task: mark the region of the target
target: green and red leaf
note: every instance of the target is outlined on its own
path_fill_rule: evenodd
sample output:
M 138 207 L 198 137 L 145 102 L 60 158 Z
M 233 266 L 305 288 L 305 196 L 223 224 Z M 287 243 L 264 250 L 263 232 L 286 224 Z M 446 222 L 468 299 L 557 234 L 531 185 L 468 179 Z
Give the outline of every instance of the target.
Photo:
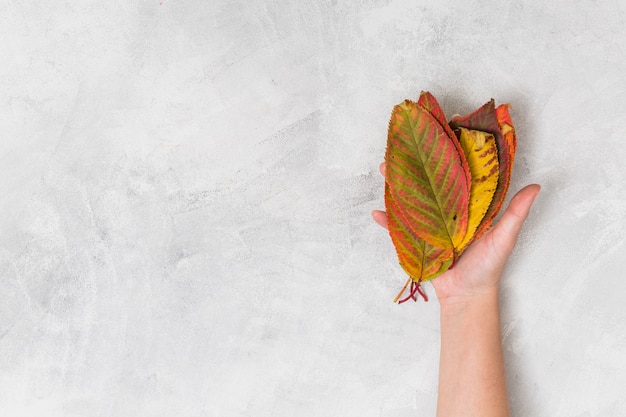
M 389 186 L 389 191 L 407 228 L 430 244 L 442 249 L 453 250 L 459 246 L 466 234 L 468 217 L 469 191 L 463 161 L 464 155 L 459 153 L 455 144 L 456 138 L 451 138 L 437 120 L 425 109 L 414 102 L 408 100 L 394 107 L 389 126 L 387 148 L 385 159 L 387 167 L 386 172 L 386 181 Z
M 417 104 L 422 107 L 430 113 L 439 123 L 446 133 L 453 141 L 459 155 L 463 155 L 463 150 L 456 136 L 450 127 L 443 111 L 435 98 L 431 93 L 422 91 Z M 471 176 L 467 161 L 461 157 L 460 158 L 465 174 L 468 190 L 471 186 Z
M 453 259 L 453 251 L 438 248 L 427 243 L 418 236 L 413 233 L 401 216 L 402 216 L 390 193 L 388 184 L 385 187 L 385 203 L 387 211 L 388 226 L 389 233 L 397 253 L 400 264 L 413 281 L 418 282 L 429 280 L 437 276 L 445 262 Z

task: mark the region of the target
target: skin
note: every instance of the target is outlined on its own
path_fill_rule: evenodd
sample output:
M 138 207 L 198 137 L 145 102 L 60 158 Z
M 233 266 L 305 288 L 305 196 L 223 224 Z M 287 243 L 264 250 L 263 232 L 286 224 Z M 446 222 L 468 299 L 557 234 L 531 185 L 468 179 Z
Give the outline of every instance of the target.
M 525 187 L 514 196 L 498 223 L 466 250 L 453 268 L 432 281 L 441 307 L 441 341 L 437 417 L 505 417 L 510 415 L 501 340 L 499 299 L 499 284 L 505 264 L 515 245 L 520 231 L 534 200 L 541 190 L 539 185 L 533 184 Z M 373 219 L 383 227 L 387 228 L 387 217 L 384 211 L 374 210 L 372 214 Z M 385 174 L 384 162 L 380 167 L 381 173 Z

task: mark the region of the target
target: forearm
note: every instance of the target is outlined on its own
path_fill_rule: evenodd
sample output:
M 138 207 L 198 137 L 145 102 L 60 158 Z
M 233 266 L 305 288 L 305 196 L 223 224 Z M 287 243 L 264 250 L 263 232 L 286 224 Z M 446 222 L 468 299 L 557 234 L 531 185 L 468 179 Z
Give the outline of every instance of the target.
M 477 295 L 466 301 L 441 301 L 441 348 L 439 382 L 439 391 L 437 417 L 504 417 L 509 416 L 501 338 L 499 302 L 497 287 L 493 290 Z

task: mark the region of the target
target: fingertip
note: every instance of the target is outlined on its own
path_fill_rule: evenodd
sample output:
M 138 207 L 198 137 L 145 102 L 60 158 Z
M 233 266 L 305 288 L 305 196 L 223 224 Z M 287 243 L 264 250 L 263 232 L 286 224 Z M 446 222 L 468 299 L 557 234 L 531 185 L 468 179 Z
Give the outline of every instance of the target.
M 378 210 L 373 210 L 371 214 L 374 221 L 382 227 L 386 229 L 388 228 L 388 221 L 387 217 L 386 212 Z
M 382 162 L 379 166 L 379 170 L 382 175 L 385 176 L 386 176 L 386 166 L 385 162 Z
M 541 186 L 538 184 L 533 184 L 536 191 L 535 192 L 533 196 L 532 202 L 534 202 L 537 197 L 541 192 Z
M 534 183 L 536 184 L 531 184 L 526 187 L 530 189 L 531 189 L 534 191 L 535 195 L 539 194 L 541 191 L 541 186 L 542 185 Z
M 516 193 L 511 202 L 515 201 L 518 202 L 525 201 L 529 205 L 531 205 L 540 192 L 542 187 L 538 184 L 529 184 Z
M 530 195 L 530 205 L 532 205 L 535 200 L 540 193 L 541 191 L 541 186 L 538 184 L 531 184 L 525 187 L 525 189 Z

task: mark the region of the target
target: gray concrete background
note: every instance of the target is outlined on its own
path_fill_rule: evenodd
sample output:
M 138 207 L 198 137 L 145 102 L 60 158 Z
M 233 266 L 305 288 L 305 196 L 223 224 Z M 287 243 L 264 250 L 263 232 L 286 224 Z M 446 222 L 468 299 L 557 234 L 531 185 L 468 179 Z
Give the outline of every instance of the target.
M 519 144 L 511 191 L 533 181 L 544 186 L 507 268 L 502 286 L 504 339 L 513 416 L 577 417 L 626 415 L 625 213 L 626 9 L 621 1 L 339 1 L 326 2 L 129 1 L 28 2 L 0 1 L 0 415 L 4 416 L 339 416 L 380 417 L 435 416 L 439 338 L 438 305 L 430 284 L 431 303 L 395 305 L 391 301 L 405 280 L 387 234 L 370 220 L 370 210 L 383 207 L 383 181 L 376 169 L 384 154 L 387 125 L 392 105 L 429 89 L 449 115 L 469 112 L 491 98 L 512 104 Z

